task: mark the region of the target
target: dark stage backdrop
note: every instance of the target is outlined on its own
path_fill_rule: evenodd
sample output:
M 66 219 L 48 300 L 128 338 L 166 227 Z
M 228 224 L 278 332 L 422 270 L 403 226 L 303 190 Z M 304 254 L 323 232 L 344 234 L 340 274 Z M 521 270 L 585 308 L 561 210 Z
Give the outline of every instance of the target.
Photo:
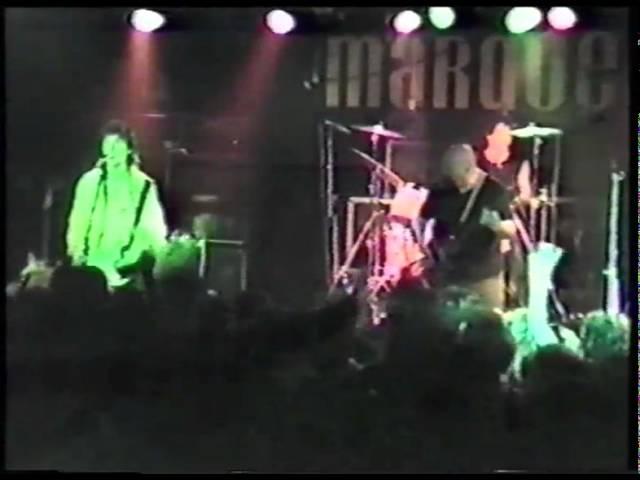
M 350 35 L 339 33 L 289 36 L 268 47 L 256 9 L 236 12 L 232 23 L 213 9 L 178 9 L 183 20 L 193 14 L 201 21 L 152 37 L 155 61 L 150 68 L 153 87 L 145 93 L 147 112 L 127 112 L 138 130 L 146 170 L 162 181 L 168 157 L 165 146 L 167 140 L 214 165 L 201 175 L 224 178 L 227 207 L 242 225 L 229 235 L 244 235 L 249 245 L 249 286 L 267 291 L 279 304 L 305 306 L 324 288 L 324 254 L 317 125 L 324 117 L 347 124 L 381 121 L 415 138 L 442 146 L 454 141 L 480 142 L 498 120 L 524 125 L 529 121 L 564 129 L 560 195 L 576 199 L 561 212 L 567 230 L 564 241 L 576 259 L 572 281 L 591 292 L 591 307 L 598 306 L 604 261 L 608 176 L 613 161 L 626 170 L 628 166 L 626 15 L 604 10 L 606 20 L 595 29 L 557 37 L 535 34 L 512 40 L 488 30 L 471 30 L 436 36 L 427 35 L 400 40 L 385 36 L 382 23 L 378 30 Z M 60 254 L 66 212 L 75 178 L 95 160 L 97 131 L 115 108 L 119 80 L 128 49 L 128 30 L 121 24 L 125 9 L 9 9 L 6 16 L 7 168 L 7 273 L 14 276 L 29 250 L 39 250 L 42 231 L 42 201 L 47 184 L 57 187 L 52 215 L 53 249 Z M 180 200 L 163 190 L 174 227 L 180 222 Z M 143 117 L 134 113 L 165 114 Z

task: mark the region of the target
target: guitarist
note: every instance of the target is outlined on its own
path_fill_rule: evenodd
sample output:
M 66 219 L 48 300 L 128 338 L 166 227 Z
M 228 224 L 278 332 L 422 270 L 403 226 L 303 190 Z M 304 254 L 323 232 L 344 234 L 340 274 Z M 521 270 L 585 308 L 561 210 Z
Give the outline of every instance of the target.
M 76 185 L 66 233 L 67 252 L 72 264 L 77 266 L 86 265 L 100 268 L 106 276 L 110 289 L 132 284 L 131 280 L 143 272 L 145 280 L 149 280 L 153 262 L 166 245 L 167 227 L 155 182 L 140 169 L 132 132 L 125 124 L 119 121 L 112 121 L 104 129 L 100 146 L 100 158 L 92 169 L 82 175 Z
M 452 145 L 445 153 L 442 165 L 444 181 L 440 187 L 432 189 L 421 215 L 428 220 L 435 220 L 433 234 L 432 249 L 437 262 L 434 270 L 430 275 L 430 281 L 436 288 L 454 285 L 469 289 L 491 307 L 504 309 L 504 243 L 516 235 L 516 226 L 510 218 L 510 196 L 505 188 L 478 167 L 476 154 L 471 146 L 464 144 Z

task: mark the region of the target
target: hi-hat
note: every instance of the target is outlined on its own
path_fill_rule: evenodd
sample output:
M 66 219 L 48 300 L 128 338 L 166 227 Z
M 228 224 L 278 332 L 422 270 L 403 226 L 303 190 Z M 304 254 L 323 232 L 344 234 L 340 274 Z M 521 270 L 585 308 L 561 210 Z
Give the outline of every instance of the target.
M 553 136 L 557 136 L 562 134 L 562 130 L 556 128 L 542 127 L 536 125 L 532 123 L 526 127 L 513 130 L 510 132 L 513 137 L 520 138 L 546 137 Z
M 397 132 L 386 129 L 383 125 L 378 124 L 376 125 L 354 125 L 350 127 L 355 130 L 380 136 L 392 139 L 403 139 L 407 137 Z

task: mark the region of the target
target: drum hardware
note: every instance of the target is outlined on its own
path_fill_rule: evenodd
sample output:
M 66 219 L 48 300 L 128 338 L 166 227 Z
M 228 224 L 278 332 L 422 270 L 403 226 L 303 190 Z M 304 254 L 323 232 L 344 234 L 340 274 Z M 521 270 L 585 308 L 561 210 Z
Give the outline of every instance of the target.
M 513 137 L 520 138 L 541 138 L 554 136 L 558 136 L 563 134 L 562 130 L 556 128 L 544 127 L 537 126 L 535 123 L 530 123 L 525 127 L 521 128 L 512 130 L 510 132 Z
M 375 125 L 352 125 L 350 129 L 365 133 L 368 133 L 374 136 L 383 137 L 387 139 L 403 139 L 407 137 L 399 133 L 385 128 L 382 122 Z
M 334 274 L 329 286 L 333 291 L 342 281 L 346 281 L 344 272 L 348 271 L 356 256 L 356 252 L 368 241 L 370 263 L 367 267 L 369 303 L 374 314 L 374 323 L 378 323 L 383 315 L 375 312 L 380 302 L 379 296 L 393 287 L 384 274 L 386 259 L 380 258 L 381 245 L 385 240 L 384 232 L 389 230 L 389 215 L 380 210 L 393 205 L 393 200 L 382 195 L 376 180 L 394 188 L 396 198 L 399 190 L 405 187 L 405 181 L 398 176 L 387 166 L 377 160 L 378 141 L 405 139 L 404 135 L 386 128 L 383 124 L 371 125 L 352 125 L 348 127 L 326 120 L 323 125 L 344 133 L 365 133 L 371 135 L 371 154 L 355 149 L 350 149 L 370 167 L 369 197 L 349 197 L 347 204 L 347 214 L 346 257 L 342 267 L 333 270 Z M 554 242 L 556 213 L 558 205 L 575 202 L 573 198 L 557 197 L 558 165 L 554 164 L 553 177 L 548 185 L 539 185 L 540 155 L 541 147 L 545 139 L 553 139 L 557 142 L 556 157 L 559 157 L 559 140 L 564 135 L 561 129 L 541 126 L 531 123 L 525 127 L 511 130 L 511 136 L 521 139 L 533 139 L 531 170 L 534 196 L 517 200 L 513 207 L 521 207 L 530 212 L 527 228 L 521 222 L 520 229 L 525 231 L 530 242 L 535 244 L 543 240 Z M 374 210 L 355 240 L 355 207 L 361 204 L 373 205 Z M 326 156 L 333 159 L 333 153 L 325 152 Z M 328 198 L 334 198 L 334 193 L 332 189 Z M 555 296 L 552 291 L 552 299 L 557 303 Z M 539 225 L 540 221 L 544 222 L 545 226 Z M 546 226 L 548 219 L 552 223 Z
M 333 292 L 340 283 L 345 281 L 345 272 L 350 270 L 358 252 L 364 244 L 368 250 L 367 281 L 367 303 L 371 311 L 373 325 L 379 325 L 386 316 L 383 294 L 392 290 L 399 280 L 404 269 L 422 260 L 422 247 L 416 237 L 410 233 L 410 227 L 392 220 L 396 217 L 410 221 L 419 214 L 420 208 L 426 199 L 427 194 L 426 190 L 414 189 L 412 185 L 408 184 L 394 172 L 376 160 L 373 155 L 369 155 L 356 149 L 351 150 L 367 163 L 371 171 L 372 179 L 370 183 L 372 197 L 350 197 L 347 206 L 346 259 L 333 280 L 331 289 Z M 373 211 L 354 242 L 355 209 L 358 204 L 373 205 Z M 381 182 L 392 185 L 397 190 L 394 199 L 381 198 L 382 188 L 377 188 Z M 391 211 L 387 215 L 386 207 Z M 421 204 L 416 208 L 416 202 Z M 416 255 L 421 258 L 416 260 Z
M 540 126 L 530 122 L 526 127 L 510 130 L 511 137 L 533 140 L 532 163 L 532 177 L 533 190 L 539 192 L 538 196 L 539 202 L 533 201 L 529 203 L 529 234 L 535 242 L 544 241 L 548 235 L 551 241 L 555 241 L 556 233 L 557 212 L 556 207 L 558 202 L 557 195 L 557 185 L 559 173 L 559 142 L 556 151 L 556 158 L 554 163 L 553 176 L 550 187 L 540 185 L 539 179 L 540 165 L 540 151 L 544 138 L 559 137 L 563 136 L 563 131 L 557 128 Z M 551 219 L 551 225 L 548 224 Z

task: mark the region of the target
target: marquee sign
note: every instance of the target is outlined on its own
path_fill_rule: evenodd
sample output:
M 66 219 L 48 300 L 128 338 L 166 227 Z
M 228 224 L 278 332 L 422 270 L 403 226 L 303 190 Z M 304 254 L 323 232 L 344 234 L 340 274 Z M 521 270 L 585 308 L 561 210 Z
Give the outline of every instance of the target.
M 611 32 L 597 31 L 569 36 L 561 36 L 551 32 L 526 34 L 519 36 L 485 35 L 471 30 L 467 35 L 433 35 L 393 37 L 375 36 L 330 36 L 326 43 L 325 86 L 325 106 L 330 109 L 369 109 L 386 108 L 426 110 L 466 110 L 476 108 L 492 111 L 510 111 L 523 107 L 542 112 L 552 112 L 566 105 L 593 110 L 605 109 L 616 103 L 618 74 L 622 62 L 618 37 Z

